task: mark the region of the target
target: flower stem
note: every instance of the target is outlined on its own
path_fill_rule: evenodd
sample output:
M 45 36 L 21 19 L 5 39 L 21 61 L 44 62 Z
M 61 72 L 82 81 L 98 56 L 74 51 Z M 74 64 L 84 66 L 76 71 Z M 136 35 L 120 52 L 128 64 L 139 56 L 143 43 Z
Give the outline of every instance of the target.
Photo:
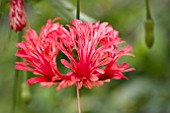
M 81 109 L 80 98 L 78 85 L 78 81 L 76 84 L 77 97 L 78 107 L 78 113 L 81 113 Z
M 1 18 L 3 13 L 2 9 L 3 11 L 4 5 L 4 1 L 2 0 L 0 2 L 0 20 Z
M 79 19 L 80 19 L 80 2 L 81 1 L 77 0 L 77 7 L 76 18 Z
M 20 98 L 20 94 L 21 82 L 21 78 L 20 71 L 16 69 L 15 70 L 14 80 L 13 89 L 13 98 L 12 109 L 11 113 L 15 113 L 15 111 L 17 103 L 19 103 L 20 99 L 19 96 Z M 19 32 L 18 38 L 18 42 L 21 42 L 22 40 L 22 32 L 23 31 Z M 16 60 L 16 62 L 20 62 L 21 60 L 21 58 L 17 57 Z
M 149 4 L 149 0 L 145 0 L 146 6 L 146 12 L 147 18 L 146 16 L 147 19 L 151 19 L 151 16 Z

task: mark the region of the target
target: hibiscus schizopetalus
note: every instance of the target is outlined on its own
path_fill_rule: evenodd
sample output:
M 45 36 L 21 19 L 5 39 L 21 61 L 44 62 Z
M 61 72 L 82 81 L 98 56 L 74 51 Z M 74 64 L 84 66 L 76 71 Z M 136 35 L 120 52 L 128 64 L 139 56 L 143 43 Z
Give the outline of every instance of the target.
M 11 0 L 10 3 L 10 15 L 9 13 L 10 17 L 10 28 L 16 32 L 18 31 L 22 31 L 23 29 L 26 25 L 26 14 L 24 9 L 24 5 L 22 0 Z
M 66 25 L 67 29 L 57 22 L 55 22 L 57 18 L 53 20 L 48 20 L 47 25 L 43 26 L 39 35 L 36 32 L 36 31 L 30 28 L 28 29 L 26 34 L 23 38 L 26 40 L 16 45 L 20 48 L 15 55 L 24 59 L 24 62 L 16 62 L 16 69 L 20 70 L 24 70 L 32 72 L 36 77 L 28 79 L 28 84 L 32 85 L 39 82 L 41 86 L 51 87 L 50 86 L 58 84 L 57 90 L 70 86 L 77 84 L 78 88 L 80 88 L 83 86 L 90 89 L 94 86 L 100 86 L 107 82 L 111 80 L 109 79 L 114 79 L 119 80 L 124 78 L 127 79 L 127 77 L 123 75 L 124 72 L 128 72 L 134 70 L 134 68 L 129 68 L 129 66 L 126 62 L 121 65 L 120 66 L 117 62 L 119 58 L 126 55 L 129 56 L 134 56 L 129 52 L 132 52 L 132 49 L 130 45 L 122 48 L 120 44 L 124 42 L 118 36 L 118 31 L 114 30 L 107 22 L 100 23 L 100 22 L 93 23 L 89 22 L 83 22 L 80 20 L 71 20 L 71 25 Z M 65 59 L 61 59 L 61 63 L 67 68 L 71 70 L 68 73 L 64 74 L 59 71 L 56 60 L 61 51 L 67 58 Z

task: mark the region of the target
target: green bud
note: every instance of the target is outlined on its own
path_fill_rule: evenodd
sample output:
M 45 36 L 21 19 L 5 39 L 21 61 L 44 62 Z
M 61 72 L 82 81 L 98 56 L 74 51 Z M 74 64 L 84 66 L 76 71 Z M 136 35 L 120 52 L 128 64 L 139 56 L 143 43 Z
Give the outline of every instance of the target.
M 148 47 L 151 48 L 153 46 L 154 40 L 154 24 L 153 20 L 149 19 L 147 19 L 145 23 L 145 41 Z
M 29 104 L 29 103 L 31 99 L 31 95 L 29 86 L 24 82 L 23 84 L 22 82 L 21 91 L 21 97 L 23 101 L 25 104 Z

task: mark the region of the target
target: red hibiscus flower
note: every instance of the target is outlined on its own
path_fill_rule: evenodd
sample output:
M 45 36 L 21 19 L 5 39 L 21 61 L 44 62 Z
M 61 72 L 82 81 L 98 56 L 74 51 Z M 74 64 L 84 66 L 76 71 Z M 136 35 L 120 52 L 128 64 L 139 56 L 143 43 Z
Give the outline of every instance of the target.
M 79 20 L 72 20 L 70 25 L 66 25 L 67 29 L 58 23 L 51 20 L 48 20 L 47 24 L 44 27 L 43 26 L 39 36 L 37 34 L 33 29 L 29 28 L 25 36 L 24 35 L 25 41 L 17 44 L 17 46 L 21 49 L 17 51 L 16 56 L 23 58 L 25 60 L 22 62 L 16 62 L 16 69 L 20 70 L 24 70 L 32 72 L 36 77 L 28 79 L 28 84 L 33 84 L 39 82 L 41 86 L 45 86 L 47 87 L 58 84 L 57 90 L 70 86 L 76 83 L 80 89 L 83 86 L 90 89 L 94 86 L 101 86 L 105 82 L 111 81 L 109 79 L 114 79 L 119 80 L 123 78 L 128 78 L 122 74 L 125 72 L 128 72 L 134 70 L 134 68 L 129 68 L 129 66 L 126 62 L 121 65 L 120 66 L 117 62 L 119 58 L 126 55 L 131 56 L 134 55 L 130 53 L 132 50 L 131 46 L 121 47 L 120 44 L 124 42 L 118 36 L 118 31 L 114 30 L 107 22 L 100 23 L 100 22 L 93 23 L 89 22 L 83 22 Z M 61 63 L 67 68 L 71 70 L 67 73 L 63 74 L 59 71 L 56 62 L 56 60 L 60 52 L 64 54 L 67 58 L 61 59 Z M 119 50 L 117 49 L 119 45 Z

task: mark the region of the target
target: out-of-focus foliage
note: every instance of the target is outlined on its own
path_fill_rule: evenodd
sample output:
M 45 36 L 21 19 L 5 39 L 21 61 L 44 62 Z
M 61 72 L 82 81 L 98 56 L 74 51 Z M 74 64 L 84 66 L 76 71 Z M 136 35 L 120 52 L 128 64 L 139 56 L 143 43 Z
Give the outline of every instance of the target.
M 128 61 L 132 66 L 136 68 L 136 71 L 126 74 L 129 78 L 129 80 L 123 80 L 119 81 L 113 80 L 101 87 L 90 90 L 82 88 L 80 92 L 81 96 L 81 101 L 82 113 L 170 113 L 170 88 L 169 90 L 170 82 L 170 46 L 169 44 L 170 40 L 169 36 L 170 26 L 170 17 L 169 13 L 170 9 L 170 0 L 150 0 L 151 10 L 154 22 L 155 22 L 155 39 L 152 49 L 147 49 L 144 38 L 144 24 L 146 16 L 145 13 L 145 5 L 144 0 L 81 0 L 81 10 L 83 13 L 80 18 L 85 21 L 97 21 L 97 20 L 109 22 L 115 29 L 119 31 L 121 38 L 133 46 L 136 58 L 123 58 L 118 62 L 124 61 Z M 14 55 L 17 49 L 15 46 L 18 37 L 17 33 L 12 32 L 11 38 L 9 38 L 9 13 L 9 0 L 3 0 L 3 6 L 0 7 L 1 14 L 0 23 L 0 113 L 10 113 L 10 108 L 12 104 L 12 93 L 14 74 L 15 57 Z M 47 88 L 41 87 L 37 84 L 30 87 L 31 91 L 31 102 L 26 105 L 22 103 L 18 105 L 16 113 L 77 113 L 77 104 L 76 91 L 75 87 L 67 88 L 56 92 L 55 87 Z M 28 24 L 39 32 L 41 28 L 50 17 L 52 19 L 59 16 L 62 18 L 61 23 L 68 23 L 70 19 L 75 19 L 75 12 L 76 0 L 24 0 L 27 16 Z M 32 76 L 30 72 L 28 76 Z

